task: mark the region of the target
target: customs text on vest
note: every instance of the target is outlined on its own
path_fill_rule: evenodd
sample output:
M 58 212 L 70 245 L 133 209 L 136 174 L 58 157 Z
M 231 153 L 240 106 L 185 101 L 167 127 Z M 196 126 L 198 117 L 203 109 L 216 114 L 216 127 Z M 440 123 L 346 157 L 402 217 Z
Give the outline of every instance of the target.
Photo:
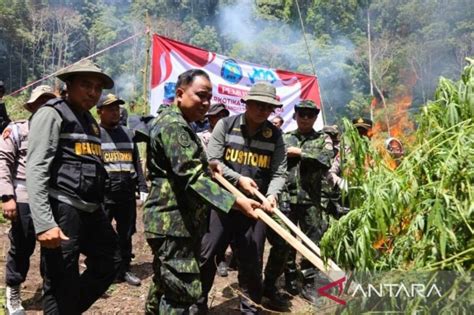
M 135 199 L 135 189 L 137 185 L 137 175 L 133 161 L 134 145 L 132 132 L 119 124 L 116 128 L 108 129 L 101 127 L 102 155 L 105 168 L 108 174 L 108 179 L 106 182 L 106 191 L 105 197 L 107 203 L 109 201 Z
M 81 113 L 73 111 L 64 100 L 55 99 L 47 103 L 45 106 L 51 106 L 60 114 L 63 120 L 61 126 L 59 143 L 55 157 L 52 164 L 50 183 L 50 187 L 55 189 L 65 194 L 87 202 L 98 203 L 102 202 L 106 175 L 101 156 L 101 151 L 100 128 L 92 116 L 88 111 Z
M 281 133 L 279 129 L 274 126 L 269 122 L 265 122 L 263 127 L 251 138 L 246 135 L 246 131 L 241 129 L 244 116 L 244 114 L 223 118 L 226 133 L 225 138 L 225 147 L 223 159 L 225 164 L 235 171 L 254 180 L 258 186 L 261 192 L 265 194 L 272 177 L 271 162 L 278 138 Z

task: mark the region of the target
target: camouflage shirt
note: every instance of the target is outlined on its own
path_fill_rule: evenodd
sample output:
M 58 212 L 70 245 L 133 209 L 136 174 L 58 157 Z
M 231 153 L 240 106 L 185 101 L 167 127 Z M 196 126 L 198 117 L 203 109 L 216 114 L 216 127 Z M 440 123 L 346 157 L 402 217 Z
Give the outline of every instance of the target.
M 291 204 L 319 204 L 321 196 L 321 185 L 322 177 L 330 167 L 332 158 L 334 154 L 331 138 L 325 134 L 313 130 L 308 134 L 303 135 L 296 130 L 284 134 L 284 140 L 287 147 L 296 147 L 301 148 L 302 152 L 300 157 L 288 157 L 288 179 L 286 185 L 286 193 L 288 194 L 285 199 L 289 199 Z
M 158 234 L 179 237 L 198 237 L 207 229 L 206 225 L 209 208 L 213 208 L 228 213 L 235 201 L 235 197 L 212 181 L 208 173 L 207 159 L 199 138 L 185 120 L 179 108 L 174 105 L 160 112 L 153 122 L 150 133 L 150 141 L 148 150 L 148 167 L 152 187 L 144 208 L 144 221 L 146 236 L 153 239 Z

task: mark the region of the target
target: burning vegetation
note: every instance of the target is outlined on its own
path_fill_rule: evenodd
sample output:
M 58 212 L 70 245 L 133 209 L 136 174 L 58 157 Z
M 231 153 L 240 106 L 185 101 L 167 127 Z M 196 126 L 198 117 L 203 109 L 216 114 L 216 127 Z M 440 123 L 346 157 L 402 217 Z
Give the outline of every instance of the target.
M 351 211 L 337 222 L 333 222 L 321 241 L 323 256 L 330 257 L 343 268 L 360 272 L 399 271 L 396 277 L 407 277 L 408 271 L 416 279 L 422 279 L 426 282 L 439 281 L 448 271 L 455 271 L 461 275 L 456 282 L 454 276 L 443 282 L 446 293 L 440 298 L 424 302 L 423 310 L 429 313 L 448 311 L 448 313 L 466 312 L 469 302 L 469 290 L 472 286 L 472 276 L 474 257 L 474 145 L 474 59 L 467 59 L 469 63 L 465 68 L 460 81 L 454 82 L 444 78 L 440 78 L 434 101 L 427 104 L 416 119 L 417 129 L 411 136 L 413 140 L 407 153 L 396 169 L 387 162 L 383 154 L 365 138 L 360 137 L 349 122 L 345 121 L 346 132 L 342 142 L 353 149 L 343 158 L 345 171 L 350 170 L 348 195 Z M 403 310 L 420 308 L 420 299 L 387 300 Z M 394 126 L 400 127 L 403 137 L 410 123 L 400 118 Z M 402 98 L 400 113 L 410 100 Z M 354 314 L 360 311 L 349 306 L 345 311 Z M 392 127 L 390 135 L 397 135 L 398 129 Z M 354 303 L 356 308 L 367 303 Z M 370 166 L 365 162 L 371 160 Z
M 418 129 L 412 135 L 413 141 L 408 152 L 396 169 L 387 164 L 379 150 L 370 145 L 368 139 L 359 137 L 349 122 L 345 122 L 346 131 L 343 142 L 353 149 L 344 158 L 346 162 L 343 167 L 350 170 L 350 180 L 349 199 L 352 210 L 336 224 L 332 225 L 323 238 L 322 247 L 326 256 L 336 258 L 337 263 L 347 268 L 361 271 L 398 269 L 409 270 L 454 269 L 472 269 L 474 253 L 474 159 L 474 66 L 471 58 L 458 83 L 441 77 L 434 101 L 428 103 L 417 118 Z M 401 118 L 398 125 L 404 131 L 406 126 L 412 126 Z M 367 156 L 371 161 L 369 168 L 366 162 Z M 392 127 L 392 132 L 399 130 Z M 408 98 L 403 105 L 408 104 Z

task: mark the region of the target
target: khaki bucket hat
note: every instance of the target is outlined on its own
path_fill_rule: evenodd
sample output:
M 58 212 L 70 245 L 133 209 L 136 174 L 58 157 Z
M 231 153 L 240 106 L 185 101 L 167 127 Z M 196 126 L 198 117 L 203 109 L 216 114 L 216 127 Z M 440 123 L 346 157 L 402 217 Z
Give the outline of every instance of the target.
M 278 99 L 276 93 L 276 88 L 268 82 L 259 82 L 252 86 L 248 94 L 242 98 L 242 102 L 247 103 L 247 101 L 251 100 L 255 101 L 262 102 L 274 105 L 276 107 L 283 107 L 282 103 Z
M 82 60 L 75 64 L 67 68 L 57 75 L 58 78 L 64 82 L 65 82 L 71 77 L 75 75 L 82 74 L 92 74 L 96 75 L 101 78 L 104 83 L 104 89 L 112 89 L 114 86 L 114 82 L 111 77 L 105 74 L 101 68 L 90 60 L 86 59 L 87 60 Z
M 44 95 L 51 96 L 52 98 L 56 98 L 57 96 L 51 87 L 47 85 L 40 85 L 33 89 L 33 90 L 29 99 L 26 103 L 25 106 L 26 106 L 33 103 L 40 97 Z

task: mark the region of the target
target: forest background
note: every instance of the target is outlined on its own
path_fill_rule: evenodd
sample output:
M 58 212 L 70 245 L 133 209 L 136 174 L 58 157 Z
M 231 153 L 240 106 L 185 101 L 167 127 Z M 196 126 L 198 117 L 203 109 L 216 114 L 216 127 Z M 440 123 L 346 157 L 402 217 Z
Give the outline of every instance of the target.
M 143 88 L 147 47 L 146 26 L 150 25 L 153 32 L 235 58 L 272 67 L 311 74 L 315 71 L 319 79 L 327 123 L 339 123 L 342 117 L 369 116 L 372 103 L 375 120 L 384 122 L 381 128 L 387 131 L 402 115 L 408 117 L 416 113 L 421 105 L 431 98 L 440 76 L 457 79 L 465 63 L 465 57 L 474 55 L 474 0 L 377 0 L 371 1 L 341 0 L 237 0 L 96 0 L 0 0 L 0 79 L 5 82 L 7 94 L 136 33 L 143 34 L 94 58 L 114 79 L 117 84 L 113 92 L 126 100 L 138 102 L 142 112 L 146 112 L 147 94 Z M 28 95 L 26 91 L 18 97 L 7 99 L 7 110 L 14 119 L 26 116 L 20 105 Z M 60 82 L 51 79 L 45 83 L 60 87 Z M 301 19 L 305 30 L 307 46 L 303 35 Z

